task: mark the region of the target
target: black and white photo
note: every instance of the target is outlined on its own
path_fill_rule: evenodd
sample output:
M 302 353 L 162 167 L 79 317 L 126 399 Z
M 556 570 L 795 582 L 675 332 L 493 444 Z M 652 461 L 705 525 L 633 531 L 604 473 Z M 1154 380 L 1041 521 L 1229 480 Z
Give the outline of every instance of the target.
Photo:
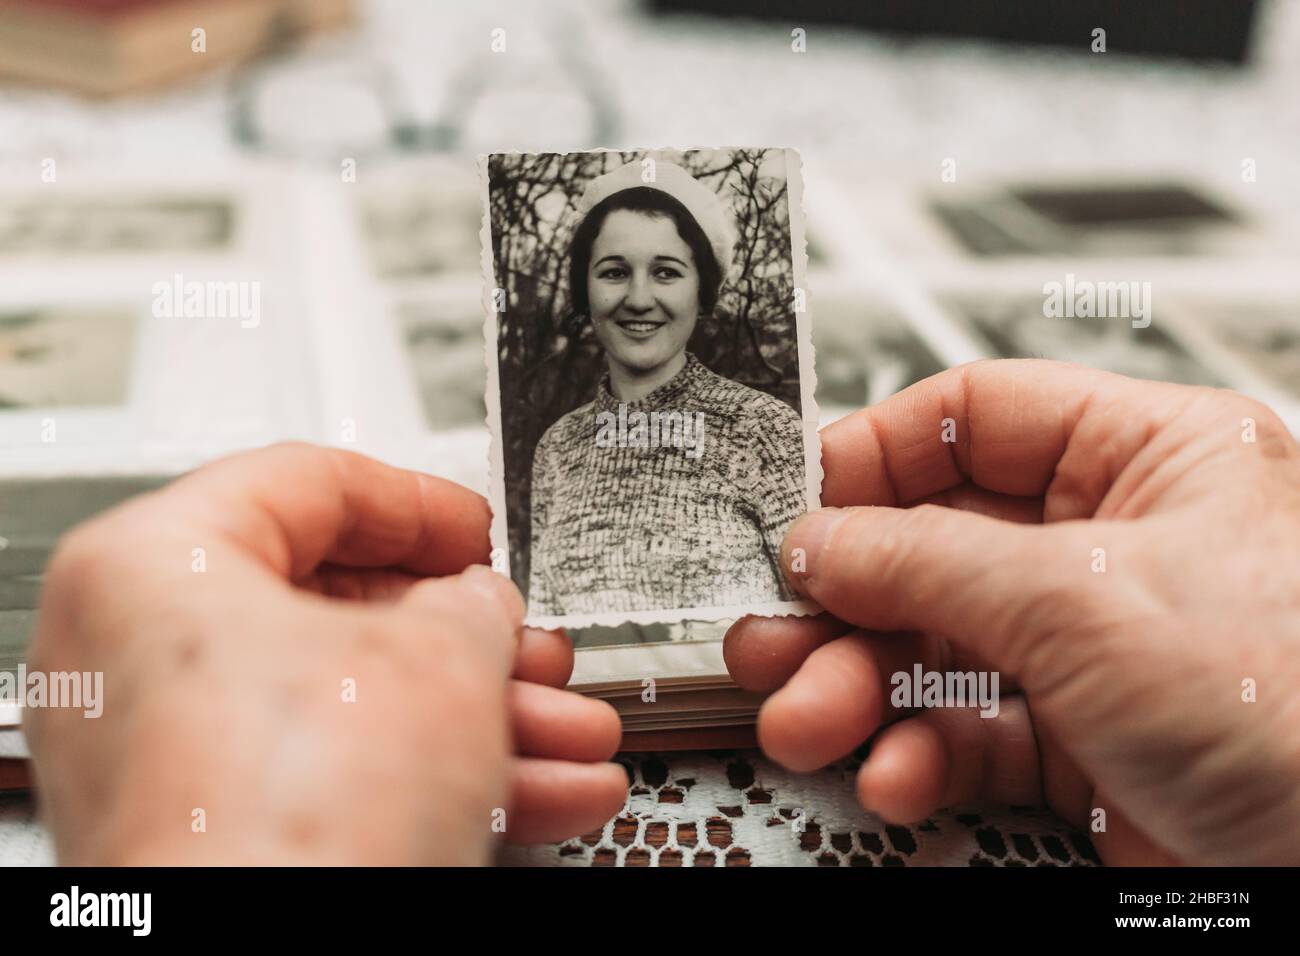
M 794 518 L 817 505 L 820 478 L 802 218 L 797 154 L 779 149 L 708 150 L 491 155 L 483 164 L 486 198 L 485 242 L 489 419 L 493 429 L 494 561 L 505 564 L 528 601 L 529 618 L 575 625 L 719 618 L 761 608 L 768 613 L 808 613 L 783 576 L 779 546 Z

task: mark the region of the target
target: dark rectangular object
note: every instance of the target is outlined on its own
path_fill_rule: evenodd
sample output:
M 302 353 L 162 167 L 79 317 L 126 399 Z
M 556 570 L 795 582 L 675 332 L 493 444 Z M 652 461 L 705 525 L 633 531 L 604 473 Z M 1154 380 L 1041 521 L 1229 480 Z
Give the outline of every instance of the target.
M 1166 223 L 1176 226 L 1197 221 L 1212 222 L 1231 222 L 1236 218 L 1232 213 L 1186 187 L 1174 184 L 1130 184 L 1101 187 L 1084 187 L 1053 189 L 1024 187 L 1010 189 L 1011 193 L 1029 208 L 1057 223 L 1074 226 L 1103 224 L 1110 225 L 1137 222 L 1145 224 Z
M 1247 59 L 1258 0 L 823 0 L 811 3 L 800 0 L 649 0 L 650 9 L 662 12 L 691 12 L 722 16 L 784 21 L 792 27 L 817 23 L 853 26 L 892 34 L 983 38 L 1003 41 L 1061 46 L 1091 55 L 1092 30 L 1105 28 L 1107 54 L 1159 55 L 1242 64 Z

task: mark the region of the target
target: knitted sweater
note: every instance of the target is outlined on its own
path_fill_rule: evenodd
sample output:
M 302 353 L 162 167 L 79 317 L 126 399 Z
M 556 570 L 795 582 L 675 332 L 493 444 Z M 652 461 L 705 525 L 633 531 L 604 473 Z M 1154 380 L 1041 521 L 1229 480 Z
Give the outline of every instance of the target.
M 784 402 L 712 372 L 688 352 L 686 365 L 676 376 L 639 401 L 623 404 L 610 393 L 607 374 L 602 380 L 595 400 L 562 417 L 548 429 L 536 448 L 533 466 L 530 614 L 557 615 L 752 604 L 794 599 L 779 566 L 779 547 L 789 524 L 806 509 L 802 422 L 797 413 Z

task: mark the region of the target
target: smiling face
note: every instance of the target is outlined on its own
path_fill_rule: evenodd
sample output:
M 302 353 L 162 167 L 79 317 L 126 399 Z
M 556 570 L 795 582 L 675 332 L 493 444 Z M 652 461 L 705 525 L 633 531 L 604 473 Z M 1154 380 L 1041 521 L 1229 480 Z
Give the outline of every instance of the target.
M 595 335 L 605 349 L 613 372 L 620 372 L 639 379 L 666 370 L 670 376 L 684 363 L 684 352 L 700 312 L 700 278 L 692 251 L 669 216 L 619 209 L 608 213 L 593 244 L 587 279 L 588 302 Z

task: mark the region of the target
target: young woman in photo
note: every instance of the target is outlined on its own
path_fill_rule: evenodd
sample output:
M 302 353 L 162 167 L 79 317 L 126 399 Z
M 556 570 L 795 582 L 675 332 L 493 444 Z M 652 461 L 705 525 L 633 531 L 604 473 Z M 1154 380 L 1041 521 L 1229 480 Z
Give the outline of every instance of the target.
M 533 459 L 530 611 L 539 616 L 771 603 L 795 598 L 780 570 L 779 547 L 788 525 L 806 508 L 802 421 L 786 402 L 710 371 L 686 347 L 698 322 L 710 320 L 732 257 L 736 230 L 720 197 L 679 166 L 659 161 L 652 182 L 643 181 L 641 162 L 634 162 L 590 181 L 578 206 L 582 218 L 569 249 L 570 290 L 576 312 L 590 322 L 608 366 L 591 401 L 554 422 L 539 442 Z M 685 428 L 611 434 L 610 421 L 685 421 Z

